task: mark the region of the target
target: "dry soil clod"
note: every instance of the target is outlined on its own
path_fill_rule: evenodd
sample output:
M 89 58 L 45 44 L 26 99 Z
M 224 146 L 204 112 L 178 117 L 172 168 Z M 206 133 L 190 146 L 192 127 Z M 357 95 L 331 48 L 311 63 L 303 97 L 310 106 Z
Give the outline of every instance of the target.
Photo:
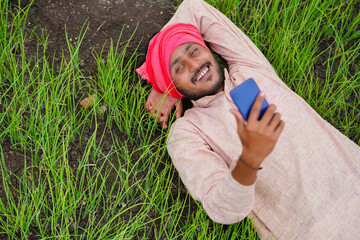
M 85 98 L 80 102 L 80 106 L 83 108 L 88 109 L 88 108 L 93 106 L 95 102 L 96 98 L 96 96 L 95 95 L 91 95 L 91 96 Z

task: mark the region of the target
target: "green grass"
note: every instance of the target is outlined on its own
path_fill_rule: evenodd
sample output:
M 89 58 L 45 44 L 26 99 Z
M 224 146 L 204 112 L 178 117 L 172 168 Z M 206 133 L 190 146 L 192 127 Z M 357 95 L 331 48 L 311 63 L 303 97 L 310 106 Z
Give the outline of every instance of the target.
M 80 70 L 78 52 L 88 27 L 85 23 L 75 44 L 68 42 L 70 55 L 62 57 L 59 69 L 55 70 L 53 59 L 46 54 L 47 39 L 46 32 L 39 36 L 33 32 L 27 33 L 24 29 L 29 8 L 11 10 L 8 1 L 0 1 L 0 166 L 0 192 L 4 197 L 0 199 L 0 237 L 12 239 L 131 239 L 153 238 L 158 239 L 256 239 L 256 233 L 249 219 L 227 227 L 213 222 L 209 219 L 199 203 L 195 202 L 184 190 L 167 154 L 164 142 L 167 132 L 159 129 L 148 117 L 143 107 L 149 88 L 142 87 L 138 77 L 134 72 L 138 53 L 129 52 L 119 43 L 130 39 L 122 39 L 112 42 L 106 56 L 101 52 L 94 54 L 94 60 L 98 65 L 97 75 L 86 78 Z M 319 1 L 281 0 L 267 1 L 261 0 L 241 1 L 230 0 L 226 1 L 208 1 L 227 15 L 247 34 L 264 53 L 286 84 L 302 97 L 323 117 L 355 142 L 360 145 L 359 86 L 360 20 L 359 1 Z M 10 142 L 15 159 L 25 166 L 15 173 L 5 160 L 4 144 Z M 80 97 L 84 92 L 95 97 L 95 104 L 89 109 L 85 110 L 79 107 Z M 35 39 L 38 43 L 38 50 L 32 56 L 25 51 L 25 44 Z M 314 67 L 319 65 L 326 70 L 325 76 L 319 76 Z M 79 152 L 72 156 L 73 151 Z

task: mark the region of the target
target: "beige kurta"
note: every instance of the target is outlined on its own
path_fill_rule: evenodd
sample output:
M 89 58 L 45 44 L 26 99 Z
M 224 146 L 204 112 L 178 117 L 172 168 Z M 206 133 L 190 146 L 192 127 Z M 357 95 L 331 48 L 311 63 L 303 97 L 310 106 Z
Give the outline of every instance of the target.
M 220 54 L 228 62 L 229 74 L 226 70 L 225 90 L 214 96 L 205 97 L 194 102 L 194 106 L 172 125 L 168 140 L 168 151 L 183 182 L 194 198 L 202 203 L 205 210 L 211 219 L 217 222 L 227 224 L 235 223 L 248 216 L 254 219 L 254 226 L 259 229 L 258 234 L 262 240 L 269 237 L 283 239 L 347 239 L 351 240 L 360 238 L 360 149 L 357 145 L 320 117 L 310 106 L 283 83 L 267 60 L 254 44 L 228 19 L 214 8 L 200 0 L 185 0 L 181 5 L 169 23 L 181 22 L 190 23 L 196 26 L 214 51 Z M 243 186 L 232 178 L 231 171 L 242 153 L 242 146 L 237 131 L 236 120 L 228 110 L 235 107 L 229 95 L 230 90 L 250 77 L 256 81 L 269 103 L 275 104 L 286 124 L 274 150 L 263 162 L 263 170 L 259 171 L 257 181 L 251 186 Z

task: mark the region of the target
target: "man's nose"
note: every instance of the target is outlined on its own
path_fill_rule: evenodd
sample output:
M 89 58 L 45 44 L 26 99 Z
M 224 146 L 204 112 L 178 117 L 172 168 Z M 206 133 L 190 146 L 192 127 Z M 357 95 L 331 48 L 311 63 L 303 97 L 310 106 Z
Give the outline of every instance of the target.
M 193 59 L 189 60 L 188 61 L 188 67 L 190 72 L 194 72 L 195 71 L 199 68 L 200 64 L 201 63 L 197 60 Z

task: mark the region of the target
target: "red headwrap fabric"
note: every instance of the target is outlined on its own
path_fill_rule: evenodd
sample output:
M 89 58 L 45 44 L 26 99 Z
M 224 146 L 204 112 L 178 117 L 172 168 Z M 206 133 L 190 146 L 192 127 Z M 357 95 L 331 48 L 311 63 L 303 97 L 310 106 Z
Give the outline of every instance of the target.
M 190 24 L 181 23 L 177 23 L 168 26 L 152 38 L 149 45 L 145 63 L 135 71 L 143 78 L 147 80 L 147 82 L 152 84 L 154 89 L 158 92 L 169 95 L 176 98 L 180 98 L 184 96 L 176 90 L 170 74 L 169 64 L 171 53 L 179 46 L 186 43 L 193 42 L 198 44 L 208 49 L 198 29 L 194 26 Z

